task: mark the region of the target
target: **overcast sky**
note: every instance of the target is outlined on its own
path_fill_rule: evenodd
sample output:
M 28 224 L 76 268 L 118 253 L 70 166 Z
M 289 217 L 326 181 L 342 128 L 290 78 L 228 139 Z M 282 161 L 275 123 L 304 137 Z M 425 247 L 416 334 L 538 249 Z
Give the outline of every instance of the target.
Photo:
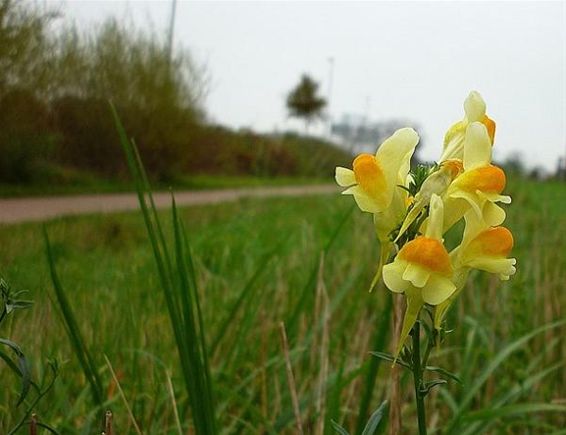
M 329 57 L 334 58 L 334 76 L 329 109 L 335 120 L 346 113 L 367 115 L 373 120 L 400 118 L 412 120 L 423 128 L 425 146 L 419 153 L 424 159 L 438 159 L 445 129 L 463 115 L 462 102 L 470 90 L 478 90 L 487 102 L 489 115 L 497 122 L 495 157 L 501 159 L 518 150 L 530 166 L 539 165 L 554 171 L 557 159 L 566 152 L 566 2 L 311 2 L 208 2 L 178 1 L 174 43 L 190 48 L 197 63 L 205 64 L 211 78 L 210 90 L 204 104 L 208 115 L 217 122 L 234 127 L 249 127 L 261 131 L 300 127 L 296 122 L 286 120 L 285 95 L 305 71 L 320 82 L 322 92 L 326 97 L 329 87 Z M 140 26 L 163 32 L 169 27 L 170 1 L 137 1 L 47 0 L 48 4 L 59 5 L 67 18 L 75 20 L 83 27 L 98 23 L 110 15 L 126 18 Z

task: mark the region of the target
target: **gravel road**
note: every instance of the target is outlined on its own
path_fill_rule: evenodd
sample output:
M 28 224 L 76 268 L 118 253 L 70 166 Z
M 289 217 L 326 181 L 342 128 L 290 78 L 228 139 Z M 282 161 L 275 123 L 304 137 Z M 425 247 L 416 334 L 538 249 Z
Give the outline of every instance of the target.
M 138 209 L 138 203 L 136 194 L 132 193 L 112 194 L 42 197 L 7 199 L 0 199 L 0 224 L 8 224 L 32 221 L 41 221 L 61 216 L 95 213 L 110 213 Z M 236 200 L 246 197 L 260 198 L 267 197 L 277 197 L 300 196 L 337 193 L 339 189 L 334 185 L 311 185 L 307 186 L 269 187 L 217 190 L 175 192 L 175 198 L 178 205 L 187 206 L 191 205 L 210 204 Z M 158 192 L 153 194 L 157 208 L 165 208 L 171 206 L 171 198 L 169 192 Z

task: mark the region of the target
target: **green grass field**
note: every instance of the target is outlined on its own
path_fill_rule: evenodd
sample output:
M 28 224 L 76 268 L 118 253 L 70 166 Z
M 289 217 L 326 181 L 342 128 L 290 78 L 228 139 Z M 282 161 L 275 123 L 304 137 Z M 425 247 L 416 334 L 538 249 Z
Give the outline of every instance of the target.
M 382 285 L 370 295 L 367 291 L 379 252 L 370 216 L 352 208 L 352 199 L 338 195 L 291 199 L 250 200 L 181 210 L 181 216 L 191 243 L 209 353 L 219 433 L 297 433 L 279 331 L 279 321 L 285 323 L 303 424 L 308 433 L 333 433 L 330 419 L 355 432 L 387 395 L 391 365 L 380 363 L 374 385 L 369 367 L 377 362 L 369 350 L 391 350 L 388 307 L 391 295 Z M 566 413 L 558 411 L 566 402 L 566 329 L 563 325 L 536 329 L 565 318 L 566 246 L 566 184 L 517 181 L 507 187 L 514 200 L 506 224 L 514 233 L 518 273 L 503 285 L 494 277 L 476 272 L 447 319 L 451 332 L 439 350 L 430 357 L 430 364 L 450 369 L 462 379 L 462 386 L 454 382 L 436 389 L 427 399 L 430 433 L 557 434 L 566 426 Z M 137 433 L 105 358 L 109 361 L 133 415 L 144 434 L 178 433 L 175 409 L 181 416 L 182 433 L 190 433 L 189 405 L 168 314 L 141 213 L 65 218 L 47 223 L 57 271 L 103 383 L 105 408 L 113 409 L 117 434 Z M 0 335 L 18 342 L 32 363 L 34 377 L 40 379 L 48 358 L 57 358 L 62 368 L 52 391 L 33 407 L 39 419 L 67 434 L 99 433 L 100 413 L 96 414 L 86 380 L 64 328 L 50 278 L 40 224 L 0 226 L 0 272 L 15 289 L 27 289 L 34 306 L 1 326 Z M 14 426 L 35 396 L 16 408 L 20 384 L 16 377 L 0 360 L 0 377 L 4 386 L 0 390 L 0 434 Z M 417 433 L 410 375 L 402 375 L 403 421 L 405 433 Z M 171 213 L 163 211 L 160 217 L 169 224 Z M 164 230 L 169 238 L 173 229 L 169 225 Z M 372 399 L 366 409 L 362 398 Z

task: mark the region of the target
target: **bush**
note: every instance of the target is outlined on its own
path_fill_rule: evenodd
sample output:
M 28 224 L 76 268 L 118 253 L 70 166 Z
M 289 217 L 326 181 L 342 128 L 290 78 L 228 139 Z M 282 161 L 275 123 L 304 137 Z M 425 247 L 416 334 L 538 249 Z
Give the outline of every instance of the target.
M 31 182 L 36 180 L 38 165 L 52 153 L 56 145 L 56 136 L 48 127 L 49 112 L 45 104 L 36 98 L 29 92 L 25 90 L 13 90 L 0 97 L 0 156 L 0 180 L 7 182 Z

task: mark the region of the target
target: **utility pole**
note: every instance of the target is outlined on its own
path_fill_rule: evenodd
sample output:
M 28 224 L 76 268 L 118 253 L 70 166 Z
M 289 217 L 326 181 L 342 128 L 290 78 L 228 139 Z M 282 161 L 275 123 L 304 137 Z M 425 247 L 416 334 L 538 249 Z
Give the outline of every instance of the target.
M 327 95 L 327 118 L 328 116 L 327 135 L 330 140 L 332 134 L 332 126 L 331 105 L 331 101 L 333 85 L 334 65 L 334 57 L 330 56 L 332 57 L 328 57 L 329 69 L 329 75 Z
M 170 19 L 168 33 L 168 44 L 167 46 L 169 62 L 171 63 L 172 59 L 173 48 L 174 30 L 176 11 L 177 0 L 172 0 L 171 9 Z

